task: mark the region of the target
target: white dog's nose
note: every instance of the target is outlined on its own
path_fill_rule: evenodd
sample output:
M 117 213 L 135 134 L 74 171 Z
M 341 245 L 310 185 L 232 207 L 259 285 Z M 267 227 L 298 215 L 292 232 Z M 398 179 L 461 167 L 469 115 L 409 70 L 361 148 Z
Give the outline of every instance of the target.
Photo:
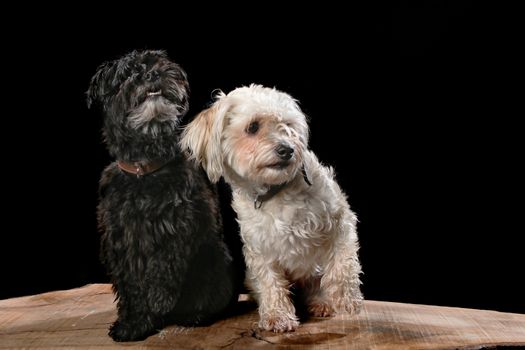
M 294 151 L 294 149 L 289 146 L 284 144 L 280 144 L 276 149 L 276 152 L 281 159 L 284 160 L 288 160 L 292 158 Z

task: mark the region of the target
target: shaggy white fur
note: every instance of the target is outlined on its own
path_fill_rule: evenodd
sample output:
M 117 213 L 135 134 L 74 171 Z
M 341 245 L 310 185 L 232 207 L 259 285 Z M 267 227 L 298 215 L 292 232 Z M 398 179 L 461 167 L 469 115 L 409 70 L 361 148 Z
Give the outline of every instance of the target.
M 362 303 L 359 275 L 361 271 L 358 255 L 358 240 L 356 230 L 357 216 L 351 211 L 344 194 L 334 179 L 333 170 L 320 164 L 315 154 L 308 149 L 308 127 L 306 118 L 293 98 L 285 93 L 258 85 L 235 89 L 227 95 L 221 93 L 210 108 L 200 113 L 184 131 L 180 146 L 190 151 L 192 157 L 202 164 L 210 179 L 215 183 L 222 175 L 233 189 L 233 207 L 237 214 L 244 246 L 243 250 L 247 266 L 247 284 L 259 303 L 260 328 L 281 332 L 294 330 L 299 324 L 289 290 L 291 284 L 303 289 L 309 314 L 319 317 L 333 316 L 336 312 L 358 312 Z

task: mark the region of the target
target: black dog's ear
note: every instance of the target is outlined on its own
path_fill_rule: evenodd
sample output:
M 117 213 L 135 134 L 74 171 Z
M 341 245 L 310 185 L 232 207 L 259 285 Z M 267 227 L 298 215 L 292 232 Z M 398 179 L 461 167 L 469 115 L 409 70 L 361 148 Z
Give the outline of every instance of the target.
M 106 95 L 108 92 L 108 88 L 106 78 L 111 68 L 112 64 L 107 62 L 99 66 L 96 73 L 91 79 L 89 87 L 86 93 L 86 97 L 87 107 L 90 108 L 95 103 L 103 103 Z

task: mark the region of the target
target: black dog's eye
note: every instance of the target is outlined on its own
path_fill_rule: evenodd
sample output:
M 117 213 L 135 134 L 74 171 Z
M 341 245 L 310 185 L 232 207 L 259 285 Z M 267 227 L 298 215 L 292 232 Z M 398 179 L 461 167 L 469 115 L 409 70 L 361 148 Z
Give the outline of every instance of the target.
M 248 134 L 254 134 L 258 131 L 260 126 L 258 121 L 253 121 L 255 122 L 251 122 L 247 128 L 246 131 Z

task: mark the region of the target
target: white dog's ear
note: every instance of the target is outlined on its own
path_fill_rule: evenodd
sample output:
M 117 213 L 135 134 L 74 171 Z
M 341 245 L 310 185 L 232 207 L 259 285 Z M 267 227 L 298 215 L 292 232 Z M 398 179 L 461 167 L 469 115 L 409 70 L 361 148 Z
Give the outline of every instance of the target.
M 229 108 L 229 104 L 222 100 L 218 100 L 209 108 L 199 113 L 191 123 L 184 129 L 179 143 L 182 149 L 186 149 L 190 151 L 190 158 L 195 160 L 202 165 L 212 183 L 218 182 L 223 172 L 223 160 L 221 146 L 221 137 L 224 126 L 225 116 Z

